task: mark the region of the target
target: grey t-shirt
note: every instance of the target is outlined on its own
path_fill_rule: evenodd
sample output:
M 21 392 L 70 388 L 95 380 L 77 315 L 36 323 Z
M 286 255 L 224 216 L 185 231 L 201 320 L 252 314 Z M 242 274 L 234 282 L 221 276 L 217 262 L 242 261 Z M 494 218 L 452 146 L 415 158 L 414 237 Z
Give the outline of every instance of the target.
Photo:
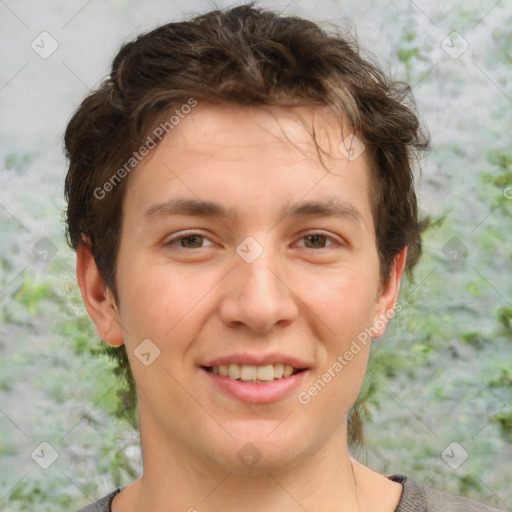
M 410 477 L 398 474 L 389 477 L 391 480 L 403 484 L 403 490 L 401 498 L 395 512 L 501 512 L 496 509 L 484 505 L 478 502 L 465 498 L 455 496 L 426 487 Z M 121 490 L 120 487 L 113 492 L 76 512 L 111 512 L 111 504 L 114 498 Z

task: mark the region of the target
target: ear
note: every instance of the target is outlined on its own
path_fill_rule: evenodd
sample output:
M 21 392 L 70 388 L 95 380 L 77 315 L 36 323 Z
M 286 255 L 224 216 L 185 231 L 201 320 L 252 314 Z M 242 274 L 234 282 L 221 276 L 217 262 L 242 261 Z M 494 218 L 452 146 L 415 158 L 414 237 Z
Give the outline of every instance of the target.
M 88 313 L 95 325 L 99 337 L 112 346 L 119 346 L 124 343 L 118 309 L 111 291 L 107 288 L 103 279 L 98 269 L 89 244 L 80 244 L 77 250 L 77 259 L 76 274 L 82 297 L 84 303 Z
M 401 282 L 405 268 L 407 256 L 407 247 L 404 247 L 397 255 L 394 260 L 389 276 L 388 280 L 379 291 L 380 294 L 376 302 L 372 328 L 371 327 L 372 338 L 379 338 L 384 334 L 389 321 L 394 315 L 394 309 L 398 298 Z

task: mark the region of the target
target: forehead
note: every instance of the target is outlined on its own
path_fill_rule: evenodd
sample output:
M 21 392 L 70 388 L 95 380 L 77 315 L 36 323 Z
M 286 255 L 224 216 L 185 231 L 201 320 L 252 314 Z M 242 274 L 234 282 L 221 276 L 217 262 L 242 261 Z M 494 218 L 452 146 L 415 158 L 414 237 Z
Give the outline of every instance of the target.
M 341 125 L 332 111 L 326 107 L 313 108 L 307 107 L 251 107 L 211 104 L 200 104 L 189 114 L 183 117 L 179 123 L 139 165 L 132 174 L 125 201 L 137 209 L 146 208 L 162 200 L 185 196 L 205 200 L 237 200 L 246 204 L 266 206 L 265 198 L 271 203 L 291 203 L 302 197 L 309 199 L 327 195 L 332 199 L 337 194 L 346 202 L 348 196 L 364 210 L 368 201 L 368 173 L 364 153 L 351 162 L 345 152 L 339 148 L 352 132 Z
M 251 107 L 211 104 L 207 104 L 198 108 L 190 115 L 183 120 L 180 129 L 173 133 L 178 152 L 181 145 L 194 145 L 194 152 L 200 154 L 214 146 L 219 158 L 231 155 L 250 147 L 265 151 L 262 156 L 270 152 L 274 155 L 280 150 L 286 152 L 290 151 L 290 145 L 294 145 L 309 157 L 314 155 L 315 142 L 323 151 L 334 152 L 341 139 L 342 127 L 331 110 L 326 107 L 311 108 L 307 107 L 295 107 L 291 108 L 262 106 Z

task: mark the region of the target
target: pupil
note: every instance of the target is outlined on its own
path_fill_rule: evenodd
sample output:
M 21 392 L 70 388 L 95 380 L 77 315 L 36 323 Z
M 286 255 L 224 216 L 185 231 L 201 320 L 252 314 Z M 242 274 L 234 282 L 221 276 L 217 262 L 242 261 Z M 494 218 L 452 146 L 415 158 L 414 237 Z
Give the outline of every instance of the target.
M 187 247 L 188 245 L 187 246 L 188 241 L 192 240 L 192 246 L 196 247 L 200 246 L 200 245 L 202 238 L 200 235 L 191 235 L 182 239 L 182 246 Z M 196 241 L 194 244 L 194 240 Z
M 317 234 L 319 235 L 309 235 L 307 238 L 308 240 L 314 244 L 325 242 L 325 236 L 323 235 Z

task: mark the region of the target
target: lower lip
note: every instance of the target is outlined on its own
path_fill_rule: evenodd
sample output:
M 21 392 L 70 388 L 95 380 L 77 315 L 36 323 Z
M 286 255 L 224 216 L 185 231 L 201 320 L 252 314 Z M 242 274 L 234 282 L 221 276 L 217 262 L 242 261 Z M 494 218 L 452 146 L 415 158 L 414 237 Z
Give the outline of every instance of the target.
M 285 398 L 293 392 L 300 384 L 309 372 L 307 369 L 290 376 L 259 384 L 244 382 L 215 374 L 202 368 L 202 370 L 210 378 L 212 383 L 224 393 L 238 400 L 249 403 L 271 403 L 276 402 Z

